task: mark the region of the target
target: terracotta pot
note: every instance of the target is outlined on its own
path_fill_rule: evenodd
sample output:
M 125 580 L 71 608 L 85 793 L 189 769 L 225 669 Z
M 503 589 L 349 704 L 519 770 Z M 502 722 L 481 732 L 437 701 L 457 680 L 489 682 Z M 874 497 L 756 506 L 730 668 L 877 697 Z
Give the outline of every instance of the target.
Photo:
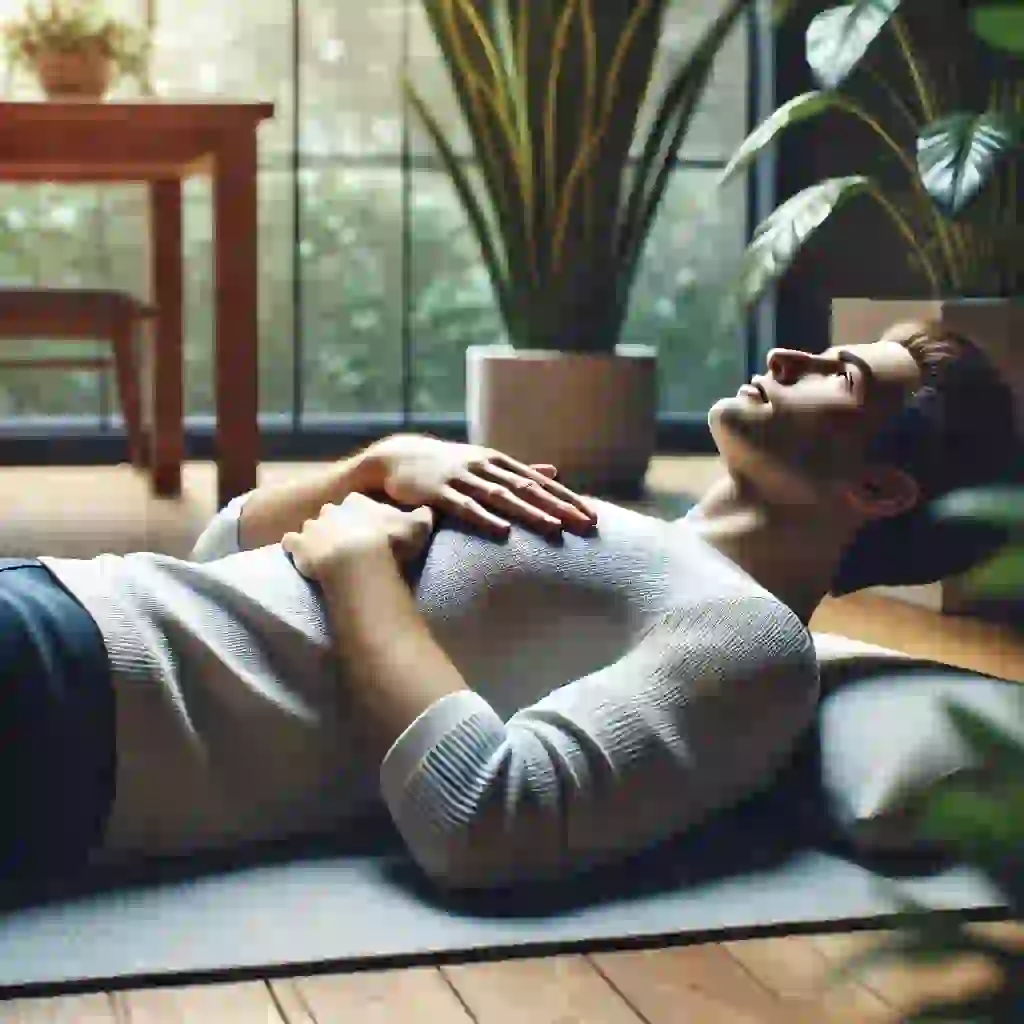
M 495 448 L 525 462 L 556 464 L 563 482 L 579 490 L 619 495 L 640 495 L 655 447 L 657 406 L 657 353 L 653 347 L 620 345 L 613 354 L 599 354 L 515 349 L 509 346 L 471 346 L 467 351 L 467 423 L 470 442 Z
M 877 300 L 858 298 L 843 298 L 832 301 L 831 345 L 835 346 L 862 343 L 873 340 L 894 323 L 911 320 L 934 320 L 967 337 L 982 349 L 1014 393 L 1017 431 L 1024 431 L 1024 356 L 1020 347 L 1024 332 L 1024 299 Z M 875 592 L 949 614 L 966 614 L 1002 618 L 1013 611 L 996 602 L 979 602 L 968 595 L 962 576 L 925 586 L 872 588 Z
M 73 51 L 42 51 L 35 57 L 35 67 L 41 85 L 47 97 L 55 100 L 68 99 L 101 100 L 110 88 L 113 75 L 113 64 L 110 58 L 96 46 Z

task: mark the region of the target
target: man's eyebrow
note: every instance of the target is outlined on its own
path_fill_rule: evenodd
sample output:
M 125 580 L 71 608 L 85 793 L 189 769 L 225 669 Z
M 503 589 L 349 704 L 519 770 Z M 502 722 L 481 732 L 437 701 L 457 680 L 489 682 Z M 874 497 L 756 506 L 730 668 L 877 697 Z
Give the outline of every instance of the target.
M 854 365 L 861 371 L 865 378 L 866 383 L 870 384 L 874 382 L 874 375 L 872 370 L 868 363 L 861 357 L 850 351 L 845 349 L 841 349 L 837 351 L 836 355 L 839 360 Z

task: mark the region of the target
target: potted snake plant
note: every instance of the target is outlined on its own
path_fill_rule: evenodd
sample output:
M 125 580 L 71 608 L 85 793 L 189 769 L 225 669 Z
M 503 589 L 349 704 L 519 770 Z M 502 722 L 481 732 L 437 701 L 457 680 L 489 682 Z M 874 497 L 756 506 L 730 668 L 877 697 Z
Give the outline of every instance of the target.
M 720 49 L 751 0 L 724 0 L 722 9 L 657 96 L 656 113 L 649 128 L 640 126 L 669 0 L 421 0 L 469 133 L 480 172 L 478 185 L 457 156 L 446 129 L 412 82 L 403 84 L 408 101 L 428 133 L 464 209 L 481 252 L 509 344 L 480 344 L 467 349 L 467 423 L 471 442 L 503 449 L 523 460 L 554 462 L 568 482 L 594 491 L 640 490 L 654 449 L 657 402 L 655 350 L 622 338 L 631 291 L 646 241 Z
M 923 284 L 922 294 L 907 299 L 835 298 L 832 304 L 832 345 L 850 344 L 876 335 L 897 320 L 937 319 L 981 344 L 1015 393 L 1019 423 L 1024 424 L 1024 364 L 1017 345 L 1024 331 L 1024 231 L 1018 179 L 1024 115 L 1024 84 L 1020 62 L 1024 52 L 1024 6 L 1010 1 L 937 6 L 933 0 L 856 0 L 815 14 L 806 31 L 806 59 L 818 87 L 785 102 L 742 142 L 722 175 L 723 183 L 747 168 L 788 130 L 829 112 L 838 112 L 868 125 L 902 171 L 903 184 L 886 187 L 874 175 L 859 173 L 822 180 L 787 199 L 758 226 L 746 253 L 739 283 L 743 301 L 754 303 L 789 270 L 806 244 L 830 218 L 856 209 L 858 203 L 870 198 L 888 214 L 894 244 L 903 245 Z M 887 594 L 948 612 L 978 611 L 957 579 L 926 587 L 885 588 Z M 964 109 L 957 74 L 973 55 L 987 76 L 985 109 Z M 915 41 L 906 14 L 927 14 L 942 38 L 941 54 Z M 900 89 L 876 58 L 887 42 L 899 58 L 911 90 Z M 874 86 L 877 108 L 854 96 L 861 82 Z

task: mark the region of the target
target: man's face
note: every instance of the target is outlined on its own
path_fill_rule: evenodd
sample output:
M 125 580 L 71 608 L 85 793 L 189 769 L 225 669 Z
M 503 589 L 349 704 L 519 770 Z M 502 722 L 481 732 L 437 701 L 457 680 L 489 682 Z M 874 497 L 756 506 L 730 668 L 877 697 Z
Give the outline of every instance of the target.
M 819 355 L 784 349 L 771 350 L 767 359 L 767 374 L 756 376 L 734 396 L 718 400 L 709 412 L 709 427 L 721 455 L 730 470 L 747 479 L 780 502 L 811 503 L 833 488 L 858 480 L 865 467 L 866 448 L 879 429 L 921 383 L 920 367 L 903 345 L 893 339 L 895 329 L 876 342 L 831 349 Z

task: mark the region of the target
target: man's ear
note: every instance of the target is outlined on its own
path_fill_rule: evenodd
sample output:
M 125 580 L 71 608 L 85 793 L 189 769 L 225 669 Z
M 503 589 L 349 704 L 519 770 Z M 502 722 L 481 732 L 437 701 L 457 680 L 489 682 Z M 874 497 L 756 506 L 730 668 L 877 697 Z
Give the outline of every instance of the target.
M 901 514 L 916 506 L 920 497 L 920 488 L 916 480 L 904 471 L 894 467 L 874 465 L 863 470 L 858 480 L 850 484 L 845 491 L 845 497 L 848 504 L 862 519 L 871 520 L 887 518 Z

